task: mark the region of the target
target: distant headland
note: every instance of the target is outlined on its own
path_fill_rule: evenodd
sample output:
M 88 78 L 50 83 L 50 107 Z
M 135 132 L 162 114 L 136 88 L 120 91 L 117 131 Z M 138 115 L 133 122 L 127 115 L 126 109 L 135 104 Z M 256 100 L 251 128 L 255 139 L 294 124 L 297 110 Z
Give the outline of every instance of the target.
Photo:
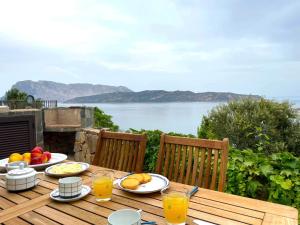
M 35 81 L 28 80 L 24 81 L 20 81 L 11 86 L 32 95 L 36 98 L 49 99 L 54 99 L 60 102 L 73 103 L 134 103 L 145 102 L 143 103 L 152 102 L 223 102 L 235 100 L 243 98 L 261 98 L 257 95 L 247 95 L 228 92 L 207 92 L 197 93 L 190 91 L 175 91 L 153 90 L 148 90 L 137 92 L 135 92 L 124 86 L 115 86 L 96 84 L 81 83 L 67 84 L 48 81 Z

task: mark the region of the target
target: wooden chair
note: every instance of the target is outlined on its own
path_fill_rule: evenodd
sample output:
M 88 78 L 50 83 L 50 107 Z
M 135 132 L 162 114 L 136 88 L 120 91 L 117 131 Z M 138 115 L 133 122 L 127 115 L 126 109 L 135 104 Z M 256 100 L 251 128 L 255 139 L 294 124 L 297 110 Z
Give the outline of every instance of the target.
M 145 135 L 124 133 L 114 132 L 108 132 L 103 129 L 99 132 L 98 137 L 96 152 L 92 164 L 95 165 L 108 168 L 113 169 L 131 172 L 142 172 L 143 168 L 144 159 L 147 139 Z
M 200 187 L 208 188 L 214 190 L 223 191 L 225 185 L 228 155 L 229 142 L 227 138 L 222 141 L 180 137 L 171 136 L 163 134 L 162 133 L 160 143 L 160 148 L 157 161 L 156 172 L 162 174 L 167 177 L 172 181 L 178 182 L 191 185 L 197 185 Z

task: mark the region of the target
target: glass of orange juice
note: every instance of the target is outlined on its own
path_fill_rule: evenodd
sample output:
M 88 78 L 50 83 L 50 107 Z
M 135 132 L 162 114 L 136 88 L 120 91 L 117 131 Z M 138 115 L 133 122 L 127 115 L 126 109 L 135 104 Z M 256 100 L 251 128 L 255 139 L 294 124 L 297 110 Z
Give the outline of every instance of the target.
M 171 191 L 166 190 L 162 190 L 163 206 L 164 216 L 166 220 L 168 225 L 183 225 L 186 223 L 188 206 L 189 202 L 189 194 L 188 190 L 184 190 L 183 192 Z
M 101 202 L 102 201 L 107 201 L 111 200 L 113 185 L 113 178 L 114 172 L 111 170 L 101 170 L 94 172 L 92 175 L 92 183 L 93 193 L 95 196 L 97 201 Z

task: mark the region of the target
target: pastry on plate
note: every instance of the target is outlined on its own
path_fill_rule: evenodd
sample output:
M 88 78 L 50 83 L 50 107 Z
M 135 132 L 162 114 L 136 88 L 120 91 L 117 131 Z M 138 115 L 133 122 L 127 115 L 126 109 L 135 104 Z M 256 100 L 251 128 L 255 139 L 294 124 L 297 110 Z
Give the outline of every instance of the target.
M 147 183 L 151 181 L 152 179 L 151 175 L 147 173 L 144 173 L 142 174 L 144 179 L 143 178 L 143 183 Z
M 137 179 L 139 182 L 140 183 L 144 183 L 144 176 L 141 174 L 131 174 L 133 175 L 129 175 L 127 178 Z
M 137 179 L 133 178 L 127 178 L 125 179 L 121 182 L 121 186 L 124 188 L 133 190 L 137 189 L 140 183 Z

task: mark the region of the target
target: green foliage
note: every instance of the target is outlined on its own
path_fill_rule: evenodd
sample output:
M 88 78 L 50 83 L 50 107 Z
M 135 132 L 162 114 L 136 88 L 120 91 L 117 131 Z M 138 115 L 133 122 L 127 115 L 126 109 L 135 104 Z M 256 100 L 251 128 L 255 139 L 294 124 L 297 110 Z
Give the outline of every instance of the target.
M 112 118 L 112 116 L 105 114 L 102 110 L 97 107 L 95 107 L 94 110 L 94 127 L 97 128 L 108 128 L 112 131 L 117 131 L 119 128 L 119 126 L 113 123 Z
M 287 152 L 278 153 L 274 153 L 269 156 L 266 156 L 262 153 L 255 153 L 251 150 L 239 150 L 232 148 L 229 155 L 229 161 L 227 175 L 227 187 L 226 191 L 233 194 L 255 198 L 261 199 L 283 204 L 290 205 L 299 209 L 300 209 L 300 159 Z
M 147 136 L 147 142 L 145 155 L 144 164 L 144 171 L 153 172 L 155 172 L 155 168 L 158 154 L 160 142 L 160 136 L 162 133 L 162 131 L 158 130 L 143 130 L 137 131 L 139 130 L 130 129 L 131 132 L 140 134 L 145 133 Z
M 240 149 L 245 149 L 249 148 L 259 152 L 263 152 L 268 155 L 268 154 L 285 150 L 295 153 L 300 156 L 300 123 L 296 110 L 292 108 L 292 105 L 287 102 L 280 103 L 262 98 L 258 100 L 252 99 L 245 99 L 218 106 L 211 111 L 208 116 L 203 117 L 201 126 L 198 129 L 198 136 L 202 138 L 217 139 L 223 139 L 224 137 L 228 137 L 232 145 Z
M 6 93 L 4 97 L 5 100 L 11 100 L 26 101 L 26 99 L 28 95 L 27 93 L 23 92 L 18 89 L 14 88 L 13 88 L 6 92 Z
M 43 102 L 41 98 L 36 99 L 33 103 L 33 106 L 38 109 L 41 109 L 43 106 Z

